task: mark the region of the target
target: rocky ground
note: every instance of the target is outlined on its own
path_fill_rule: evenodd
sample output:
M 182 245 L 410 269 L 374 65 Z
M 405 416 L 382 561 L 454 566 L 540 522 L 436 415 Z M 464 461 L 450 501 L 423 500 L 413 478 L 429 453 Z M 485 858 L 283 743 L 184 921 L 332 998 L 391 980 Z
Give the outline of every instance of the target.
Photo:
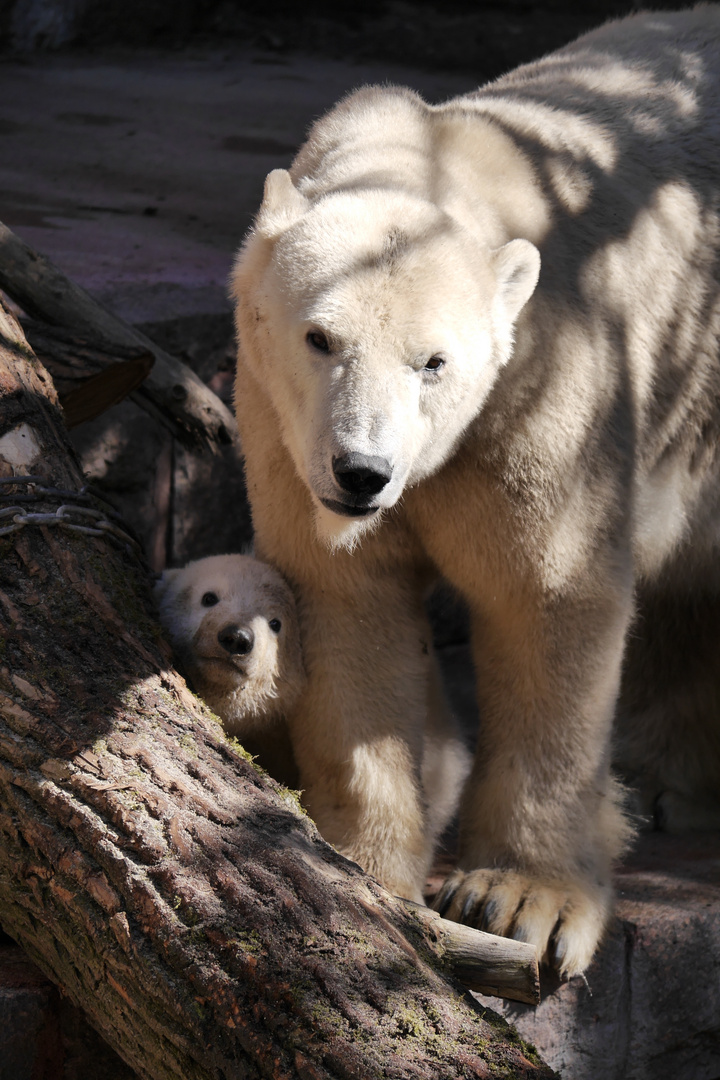
M 99 299 L 188 362 L 227 400 L 232 379 L 232 327 L 225 285 L 235 251 L 259 201 L 263 178 L 270 169 L 288 164 L 310 121 L 349 89 L 366 82 L 390 81 L 408 84 L 435 102 L 468 89 L 508 66 L 567 39 L 594 19 L 595 6 L 509 4 L 473 12 L 460 5 L 439 11 L 399 4 L 371 5 L 369 23 L 332 21 L 324 8 L 315 21 L 282 13 L 270 21 L 249 4 L 241 17 L 233 5 L 208 5 L 215 23 L 202 39 L 177 36 L 171 50 L 161 28 L 159 45 L 117 49 L 85 27 L 90 50 L 7 56 L 0 66 L 0 219 Z M 547 982 L 543 1004 L 536 1011 L 494 1002 L 569 1080 L 720 1080 L 720 837 L 675 838 L 647 835 L 618 874 L 618 919 L 587 979 L 558 986 Z M 75 430 L 76 444 L 90 476 L 112 494 L 144 540 L 155 567 L 235 547 L 249 539 L 250 528 L 240 475 L 223 477 L 220 501 L 216 464 L 182 450 L 130 402 Z M 129 1071 L 106 1051 L 13 944 L 0 947 L 0 1080 L 125 1079 Z M 472 722 L 472 675 L 460 622 L 444 619 L 439 640 L 450 691 L 459 713 Z M 419 31 L 416 10 L 427 12 Z

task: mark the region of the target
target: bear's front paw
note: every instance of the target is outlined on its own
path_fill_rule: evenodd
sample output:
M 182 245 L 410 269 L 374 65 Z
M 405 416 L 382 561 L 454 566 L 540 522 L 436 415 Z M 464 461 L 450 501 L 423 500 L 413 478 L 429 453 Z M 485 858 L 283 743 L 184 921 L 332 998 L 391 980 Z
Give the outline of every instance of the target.
M 444 917 L 498 935 L 509 937 L 535 945 L 539 962 L 552 964 L 563 979 L 581 974 L 590 963 L 610 913 L 611 893 L 610 887 L 575 881 L 560 881 L 528 876 L 509 870 L 480 870 L 468 872 L 456 870 L 446 881 L 433 906 Z

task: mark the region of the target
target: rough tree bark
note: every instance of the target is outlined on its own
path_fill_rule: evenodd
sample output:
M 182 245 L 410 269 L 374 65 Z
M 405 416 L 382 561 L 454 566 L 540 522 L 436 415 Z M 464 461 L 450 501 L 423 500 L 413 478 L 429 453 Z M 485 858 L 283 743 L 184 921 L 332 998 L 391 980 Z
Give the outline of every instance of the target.
M 66 526 L 37 521 L 10 533 L 11 513 L 0 520 L 0 923 L 67 994 L 141 1077 L 230 1080 L 237 1078 L 359 1078 L 551 1077 L 552 1073 L 508 1028 L 455 987 L 441 972 L 440 946 L 423 920 L 324 843 L 291 795 L 257 770 L 174 673 L 147 601 L 147 579 L 139 561 L 112 538 L 69 530 L 67 523 L 98 522 L 65 496 L 80 512 L 64 511 Z M 83 481 L 64 436 L 52 383 L 31 353 L 15 320 L 0 310 L 0 493 L 11 494 L 0 505 L 54 514 L 61 499 L 47 490 L 78 492 Z M 11 482 L 14 476 L 27 471 L 45 478 L 42 485 Z

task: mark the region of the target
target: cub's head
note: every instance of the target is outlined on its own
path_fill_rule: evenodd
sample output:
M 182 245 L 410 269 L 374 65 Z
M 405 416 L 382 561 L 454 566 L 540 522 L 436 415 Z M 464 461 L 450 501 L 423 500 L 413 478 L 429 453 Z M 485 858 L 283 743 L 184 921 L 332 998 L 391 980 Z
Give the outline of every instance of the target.
M 197 560 L 180 569 L 167 570 L 155 588 L 160 620 L 168 633 L 180 663 L 191 684 L 221 718 L 227 733 L 244 737 L 265 727 L 294 704 L 305 682 L 295 601 L 287 583 L 272 567 L 249 556 L 231 554 Z
M 481 408 L 500 369 L 510 359 L 514 321 L 535 288 L 539 270 L 539 253 L 527 240 L 515 240 L 493 251 L 449 213 L 399 190 L 347 188 L 310 203 L 294 186 L 288 173 L 278 169 L 268 177 L 263 204 L 254 230 L 239 258 L 234 278 L 241 363 L 251 370 L 270 396 L 280 421 L 281 435 L 314 501 L 318 534 L 331 545 L 349 546 L 399 500 L 405 488 L 432 474 L 446 462 Z

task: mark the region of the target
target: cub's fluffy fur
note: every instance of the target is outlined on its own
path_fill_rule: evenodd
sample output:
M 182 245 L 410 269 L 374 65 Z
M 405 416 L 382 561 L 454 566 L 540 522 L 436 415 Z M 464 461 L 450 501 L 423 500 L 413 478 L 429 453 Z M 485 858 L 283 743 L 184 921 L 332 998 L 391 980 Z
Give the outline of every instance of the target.
M 185 568 L 166 570 L 156 588 L 160 619 L 167 631 L 180 664 L 194 689 L 219 716 L 227 733 L 237 737 L 277 778 L 291 783 L 296 779 L 284 721 L 287 711 L 296 704 L 305 681 L 295 600 L 287 583 L 272 567 L 248 555 L 230 554 L 205 558 L 189 563 Z

